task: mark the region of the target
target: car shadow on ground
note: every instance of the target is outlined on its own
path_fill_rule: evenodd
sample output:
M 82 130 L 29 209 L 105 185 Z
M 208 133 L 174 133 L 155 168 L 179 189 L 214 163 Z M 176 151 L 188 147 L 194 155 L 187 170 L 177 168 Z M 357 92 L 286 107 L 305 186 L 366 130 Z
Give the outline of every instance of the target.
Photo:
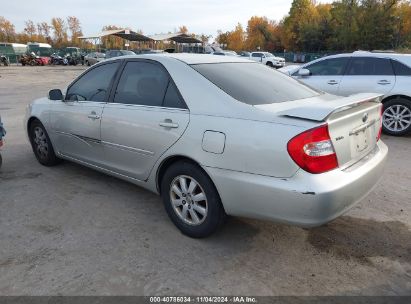
M 356 218 L 348 216 L 344 216 L 324 226 L 308 230 L 308 242 L 314 247 L 320 251 L 335 255 L 341 258 L 349 259 L 354 258 L 359 260 L 364 263 L 371 263 L 370 258 L 377 257 L 382 257 L 401 262 L 409 263 L 411 260 L 411 248 L 410 244 L 411 236 L 411 229 L 405 224 L 398 221 L 390 221 L 382 222 L 371 219 Z
M 379 221 L 371 219 L 357 218 L 349 216 L 343 216 L 328 224 L 320 227 L 308 229 L 302 229 L 281 224 L 270 223 L 263 221 L 246 220 L 229 216 L 223 228 L 204 242 L 219 247 L 230 248 L 234 251 L 242 251 L 250 249 L 247 244 L 261 233 L 270 234 L 273 241 L 277 238 L 293 238 L 299 230 L 306 235 L 307 242 L 320 252 L 345 259 L 356 259 L 363 264 L 372 263 L 370 258 L 381 257 L 396 261 L 408 263 L 411 261 L 411 247 L 409 243 L 411 236 L 411 230 L 407 225 L 399 221 Z M 120 191 L 136 196 L 138 202 L 148 206 L 152 203 L 161 205 L 161 198 L 140 187 L 71 162 L 64 162 L 52 170 L 68 173 L 75 179 L 81 177 L 87 181 L 94 180 L 98 184 L 110 187 L 114 193 Z M 161 217 L 164 221 L 167 217 L 163 208 L 153 208 L 151 217 L 156 218 Z M 15 177 L 12 171 L 3 173 L 0 179 L 7 181 Z M 27 174 L 18 178 L 33 178 L 38 177 Z M 91 189 L 85 189 L 89 194 Z M 143 195 L 139 200 L 138 195 Z

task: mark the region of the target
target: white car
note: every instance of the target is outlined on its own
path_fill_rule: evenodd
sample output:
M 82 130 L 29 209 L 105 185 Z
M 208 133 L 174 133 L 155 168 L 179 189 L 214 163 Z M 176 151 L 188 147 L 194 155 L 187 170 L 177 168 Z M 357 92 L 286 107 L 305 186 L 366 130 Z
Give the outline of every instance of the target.
M 252 52 L 250 55 L 249 59 L 255 61 L 260 62 L 268 66 L 277 68 L 281 68 L 285 66 L 285 59 L 281 57 L 277 57 L 272 54 L 268 52 Z
M 238 54 L 234 51 L 225 50 L 223 51 L 216 51 L 210 54 L 214 55 L 227 56 L 238 56 Z
M 383 116 L 383 131 L 387 134 L 399 136 L 407 134 L 411 132 L 411 55 L 398 54 L 394 53 L 379 53 L 358 51 L 353 53 L 328 56 L 308 63 L 300 66 L 288 67 L 279 70 L 319 90 L 336 95 L 347 96 L 358 93 L 373 92 L 383 94 L 384 113 Z

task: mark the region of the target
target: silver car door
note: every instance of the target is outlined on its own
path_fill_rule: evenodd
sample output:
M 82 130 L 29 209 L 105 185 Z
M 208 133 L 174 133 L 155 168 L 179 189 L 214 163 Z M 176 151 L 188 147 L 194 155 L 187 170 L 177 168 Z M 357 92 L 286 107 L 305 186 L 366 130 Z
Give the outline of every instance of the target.
M 320 60 L 302 67 L 310 71 L 310 75 L 306 76 L 299 76 L 298 71 L 292 76 L 316 89 L 332 94 L 337 94 L 343 74 L 349 59 L 349 57 L 339 57 L 335 58 L 331 58 Z
M 94 164 L 100 164 L 103 159 L 103 154 L 101 146 L 101 118 L 105 103 L 106 103 L 114 76 L 121 62 L 113 62 L 97 66 L 89 70 L 79 78 L 69 87 L 64 101 L 59 101 L 52 105 L 50 114 L 53 137 L 53 143 L 57 148 L 58 152 L 68 157 Z
M 121 174 L 140 180 L 146 180 L 155 163 L 163 153 L 179 139 L 187 127 L 189 120 L 189 113 L 182 98 L 173 82 L 163 66 L 149 61 L 128 61 L 124 68 L 111 102 L 105 107 L 102 119 L 102 139 L 106 160 L 106 165 L 109 169 Z
M 338 93 L 339 95 L 348 96 L 357 93 L 375 92 L 377 93 L 386 94 L 390 92 L 394 86 L 396 80 L 390 59 L 370 57 L 353 57 L 342 80 Z

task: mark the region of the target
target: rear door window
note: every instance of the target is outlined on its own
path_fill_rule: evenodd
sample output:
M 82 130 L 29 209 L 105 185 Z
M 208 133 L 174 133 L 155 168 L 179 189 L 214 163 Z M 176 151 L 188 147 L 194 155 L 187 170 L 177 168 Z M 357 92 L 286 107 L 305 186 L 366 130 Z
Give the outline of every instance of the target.
M 162 67 L 157 64 L 140 61 L 129 61 L 125 66 L 118 84 L 114 98 L 114 102 L 117 103 L 141 105 L 154 106 L 162 106 L 163 100 L 165 95 L 169 80 L 168 74 L 166 72 Z
M 368 76 L 377 75 L 394 75 L 393 67 L 390 60 L 384 58 L 362 57 L 352 57 L 351 61 L 348 69 L 346 75 Z
M 180 108 L 182 109 L 187 108 L 185 103 L 178 91 L 176 86 L 172 80 L 170 80 L 169 83 L 164 99 L 163 104 L 164 107 L 173 108 Z
M 394 69 L 396 75 L 399 76 L 411 76 L 411 68 L 402 63 L 401 63 L 396 60 L 392 60 L 392 62 Z

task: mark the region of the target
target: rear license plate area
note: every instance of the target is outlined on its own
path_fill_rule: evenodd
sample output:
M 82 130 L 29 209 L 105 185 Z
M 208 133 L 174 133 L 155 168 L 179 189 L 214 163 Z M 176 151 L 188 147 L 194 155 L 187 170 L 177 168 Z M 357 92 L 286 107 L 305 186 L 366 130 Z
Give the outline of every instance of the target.
M 367 134 L 368 133 L 367 130 L 364 130 L 353 135 L 353 138 L 352 136 L 354 146 L 357 153 L 361 153 L 365 151 L 369 146 L 369 142 Z

